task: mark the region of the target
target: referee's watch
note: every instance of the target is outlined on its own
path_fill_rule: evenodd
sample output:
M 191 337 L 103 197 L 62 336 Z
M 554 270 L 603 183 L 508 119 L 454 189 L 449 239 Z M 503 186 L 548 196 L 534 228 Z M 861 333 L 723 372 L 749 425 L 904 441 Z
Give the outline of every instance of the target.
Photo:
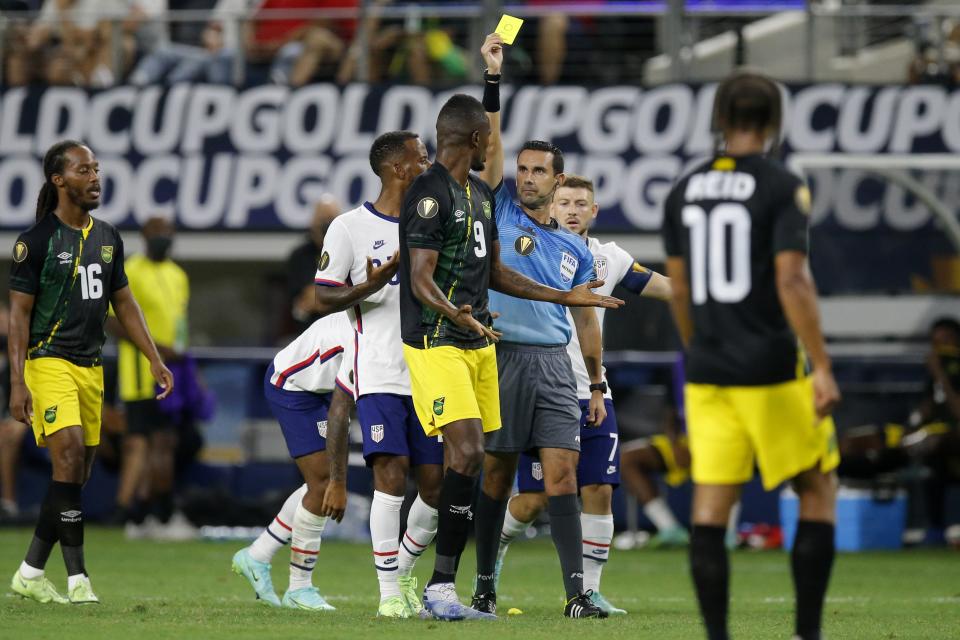
M 606 381 L 602 381 L 602 382 L 588 385 L 590 392 L 599 391 L 605 395 L 608 389 Z

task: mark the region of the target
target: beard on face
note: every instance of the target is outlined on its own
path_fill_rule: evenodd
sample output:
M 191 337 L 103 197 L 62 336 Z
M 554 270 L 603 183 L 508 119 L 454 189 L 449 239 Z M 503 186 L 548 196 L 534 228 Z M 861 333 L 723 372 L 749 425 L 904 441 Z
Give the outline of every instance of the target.
M 97 209 L 100 205 L 100 198 L 92 199 L 88 197 L 86 189 L 79 189 L 68 186 L 66 191 L 69 201 L 82 210 L 88 212 Z
M 521 204 L 529 209 L 536 210 L 542 209 L 543 207 L 547 206 L 552 198 L 552 192 L 546 196 L 540 195 L 524 195 L 521 193 L 519 197 Z

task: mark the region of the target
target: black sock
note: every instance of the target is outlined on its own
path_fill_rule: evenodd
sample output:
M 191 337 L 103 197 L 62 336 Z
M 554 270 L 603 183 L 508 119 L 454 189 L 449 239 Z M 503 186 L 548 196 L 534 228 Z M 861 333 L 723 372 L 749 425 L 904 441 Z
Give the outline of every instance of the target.
M 551 533 L 558 555 L 563 576 L 563 580 L 567 600 L 583 592 L 583 572 L 582 531 L 579 502 L 576 493 L 548 497 L 548 512 L 550 517 Z
M 436 558 L 434 572 L 428 584 L 454 582 L 460 557 L 465 547 L 472 519 L 471 505 L 476 478 L 460 474 L 452 469 L 447 469 L 442 482 L 438 510 L 438 530 L 436 540 Z
M 34 535 L 25 558 L 26 564 L 37 569 L 44 569 L 53 548 L 59 538 L 57 527 L 57 513 L 53 505 L 52 486 L 48 490 L 41 507 Z
M 729 601 L 729 564 L 725 541 L 726 527 L 695 525 L 692 531 L 689 550 L 690 566 L 700 608 L 709 640 L 728 640 L 727 613 Z
M 158 519 L 160 523 L 165 524 L 171 519 L 174 509 L 173 495 L 172 492 L 165 492 L 153 497 L 152 510 L 153 515 Z
M 791 562 L 796 602 L 796 635 L 803 640 L 819 640 L 823 605 L 835 553 L 835 527 L 832 523 L 804 520 L 799 520 L 791 558 Z
M 61 549 L 64 559 L 68 576 L 86 574 L 84 563 L 83 553 L 84 531 L 81 498 L 82 485 L 78 483 L 68 483 L 54 481 L 51 485 L 52 500 Z
M 484 593 L 495 592 L 494 576 L 497 556 L 499 549 L 499 542 L 506 509 L 509 500 L 497 500 L 488 496 L 485 492 L 481 491 L 478 499 L 476 519 L 477 573 L 476 593 Z

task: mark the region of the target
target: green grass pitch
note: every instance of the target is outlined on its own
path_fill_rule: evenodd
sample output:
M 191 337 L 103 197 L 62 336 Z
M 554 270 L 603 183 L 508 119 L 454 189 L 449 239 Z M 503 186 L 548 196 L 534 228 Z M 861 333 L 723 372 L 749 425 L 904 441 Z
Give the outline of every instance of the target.
M 365 638 L 408 637 L 420 639 L 498 639 L 696 639 L 702 637 L 684 552 L 614 551 L 603 578 L 603 591 L 613 602 L 631 611 L 628 616 L 606 620 L 571 621 L 561 618 L 560 570 L 549 539 L 516 543 L 509 553 L 501 585 L 500 610 L 518 606 L 525 614 L 492 622 L 446 623 L 419 620 L 389 621 L 376 619 L 377 583 L 368 546 L 324 542 L 314 581 L 338 611 L 326 614 L 274 609 L 255 602 L 245 580 L 230 573 L 230 558 L 240 544 L 205 542 L 170 544 L 125 541 L 118 530 L 91 528 L 86 532 L 87 566 L 102 604 L 94 606 L 41 605 L 15 597 L 6 589 L 32 534 L 27 530 L 0 530 L 0 566 L 5 597 L 0 598 L 0 637 L 14 639 L 170 639 Z M 935 639 L 960 637 L 960 553 L 943 550 L 839 555 L 825 614 L 827 637 L 834 639 Z M 735 552 L 732 557 L 732 634 L 737 638 L 789 638 L 792 631 L 792 594 L 787 555 L 779 552 Z M 466 551 L 459 589 L 462 598 L 467 598 L 472 577 L 473 547 Z M 54 550 L 48 575 L 64 593 L 65 574 L 58 550 Z M 286 583 L 286 549 L 275 560 L 274 582 L 281 592 Z M 420 560 L 417 573 L 423 582 L 432 566 L 431 552 Z

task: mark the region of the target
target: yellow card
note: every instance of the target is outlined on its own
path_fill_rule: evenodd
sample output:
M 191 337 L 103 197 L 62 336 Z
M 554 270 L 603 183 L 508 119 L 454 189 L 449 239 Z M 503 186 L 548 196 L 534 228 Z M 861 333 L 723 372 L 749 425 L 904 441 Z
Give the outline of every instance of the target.
M 524 21 L 519 18 L 504 14 L 494 32 L 500 34 L 505 44 L 512 45 L 516 38 Z

